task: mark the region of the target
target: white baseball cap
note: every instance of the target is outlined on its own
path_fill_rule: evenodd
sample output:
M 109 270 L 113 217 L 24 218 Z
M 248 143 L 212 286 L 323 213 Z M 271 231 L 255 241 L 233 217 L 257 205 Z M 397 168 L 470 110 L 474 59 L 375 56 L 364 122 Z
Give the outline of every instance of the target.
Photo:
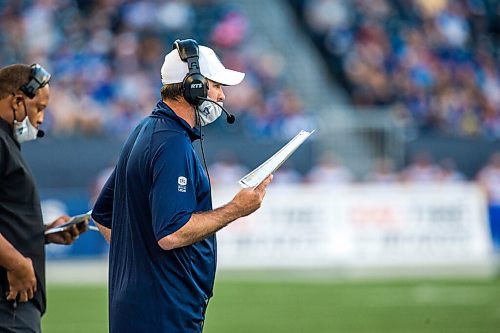
M 230 86 L 238 84 L 243 80 L 245 73 L 232 70 L 225 68 L 213 50 L 207 47 L 199 45 L 199 57 L 200 73 L 208 79 L 223 85 L 227 85 Z M 162 83 L 165 84 L 182 83 L 189 71 L 187 62 L 182 61 L 176 48 L 166 55 L 161 70 Z

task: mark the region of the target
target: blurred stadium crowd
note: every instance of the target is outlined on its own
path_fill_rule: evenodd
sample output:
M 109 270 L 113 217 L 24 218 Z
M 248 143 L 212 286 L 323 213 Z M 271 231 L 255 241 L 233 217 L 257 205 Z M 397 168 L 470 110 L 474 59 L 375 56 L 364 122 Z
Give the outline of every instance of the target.
M 289 0 L 295 7 L 305 27 L 321 50 L 332 70 L 348 91 L 354 104 L 369 106 L 393 106 L 399 118 L 413 121 L 423 130 L 462 136 L 482 136 L 495 139 L 500 137 L 500 1 L 492 0 Z
M 234 3 L 211 0 L 91 0 L 25 0 L 21 1 L 0 1 L 0 40 L 3 46 L 0 52 L 0 63 L 4 65 L 19 62 L 40 62 L 53 73 L 51 102 L 44 126 L 56 134 L 110 135 L 125 136 L 145 114 L 149 113 L 159 96 L 161 63 L 175 38 L 194 38 L 201 43 L 213 46 L 227 66 L 248 73 L 242 85 L 232 87 L 224 104 L 241 119 L 244 131 L 249 137 L 288 138 L 315 120 L 299 98 L 284 82 L 285 64 L 280 54 L 262 46 L 258 37 L 253 35 L 251 21 Z M 486 0 L 352 0 L 287 0 L 298 10 L 305 27 L 320 46 L 337 79 L 344 84 L 356 105 L 393 105 L 399 116 L 418 124 L 422 128 L 458 135 L 481 135 L 493 138 L 500 138 L 500 53 L 498 49 L 500 29 L 500 1 Z M 368 175 L 366 179 L 405 180 L 412 178 L 460 180 L 465 177 L 455 171 L 454 162 L 448 158 L 423 176 L 412 176 L 411 165 L 396 175 L 391 161 L 378 161 L 375 174 Z M 325 157 L 305 178 L 289 174 L 290 181 L 315 179 L 314 171 L 325 165 L 338 164 L 333 156 Z M 346 168 L 335 179 L 350 181 L 354 178 Z M 387 172 L 391 175 L 380 176 L 376 172 Z
M 194 38 L 201 44 L 207 44 L 214 48 L 227 66 L 247 73 L 244 83 L 232 89 L 225 103 L 242 121 L 245 133 L 268 138 L 290 137 L 303 122 L 308 122 L 312 116 L 305 112 L 302 102 L 283 82 L 284 64 L 279 54 L 259 46 L 258 40 L 252 38 L 251 25 L 246 16 L 235 6 L 229 2 L 206 0 L 172 1 L 146 0 L 24 0 L 20 1 L 0 1 L 1 42 L 0 63 L 4 65 L 19 62 L 43 64 L 52 74 L 52 99 L 44 126 L 50 128 L 54 134 L 114 135 L 126 136 L 144 115 L 148 114 L 160 96 L 160 68 L 165 54 L 169 52 L 173 41 L 178 38 Z
M 367 182 L 383 184 L 401 183 L 418 183 L 422 184 L 431 183 L 458 183 L 470 181 L 477 181 L 479 185 L 483 187 L 492 201 L 500 205 L 500 152 L 494 153 L 486 165 L 480 169 L 476 175 L 470 179 L 456 167 L 454 160 L 450 158 L 444 158 L 437 162 L 429 152 L 421 151 L 414 155 L 411 162 L 401 170 L 397 169 L 393 160 L 389 158 L 382 158 L 376 161 L 372 171 L 363 178 L 357 178 L 351 170 L 342 163 L 341 159 L 329 152 L 324 153 L 319 160 L 305 175 L 294 169 L 293 163 L 289 160 L 277 171 L 273 180 L 273 184 L 288 183 L 305 183 L 339 185 L 360 182 Z M 251 171 L 239 162 L 236 155 L 228 151 L 224 151 L 219 154 L 216 162 L 209 167 L 213 184 L 235 184 L 241 176 Z
M 196 38 L 200 43 L 212 45 L 228 66 L 247 73 L 247 78 L 242 85 L 232 88 L 225 103 L 242 121 L 245 133 L 252 137 L 288 138 L 299 129 L 314 122 L 314 116 L 307 111 L 300 98 L 284 83 L 283 74 L 286 66 L 280 54 L 262 46 L 252 32 L 252 22 L 234 3 L 211 0 L 160 1 L 156 0 L 24 0 L 0 2 L 1 42 L 0 63 L 4 65 L 17 62 L 39 62 L 53 72 L 53 96 L 46 124 L 55 134 L 126 135 L 151 108 L 159 97 L 160 79 L 159 70 L 164 56 L 175 38 Z M 287 0 L 297 9 L 306 29 L 319 46 L 338 80 L 344 84 L 355 105 L 374 106 L 392 106 L 398 116 L 405 121 L 417 124 L 421 129 L 462 136 L 500 137 L 500 56 L 499 52 L 500 20 L 500 2 L 495 0 L 371 0 Z

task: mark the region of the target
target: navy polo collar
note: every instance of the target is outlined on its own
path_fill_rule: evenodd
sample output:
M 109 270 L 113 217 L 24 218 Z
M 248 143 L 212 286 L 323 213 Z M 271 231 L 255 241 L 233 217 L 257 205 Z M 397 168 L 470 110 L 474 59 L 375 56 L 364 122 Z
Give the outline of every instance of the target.
M 199 140 L 201 136 L 200 134 L 200 130 L 194 127 L 191 127 L 185 120 L 180 117 L 164 102 L 161 99 L 157 104 L 153 110 L 153 115 L 160 115 L 169 118 L 173 120 L 183 129 L 184 129 L 192 141 Z

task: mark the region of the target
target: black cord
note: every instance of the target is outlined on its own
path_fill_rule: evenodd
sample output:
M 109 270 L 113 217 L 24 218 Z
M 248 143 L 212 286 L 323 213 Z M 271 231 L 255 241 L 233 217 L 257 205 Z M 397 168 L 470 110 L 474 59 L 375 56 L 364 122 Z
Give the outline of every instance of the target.
M 204 139 L 202 129 L 201 121 L 200 116 L 196 108 L 198 107 L 195 107 L 195 112 L 197 119 L 198 124 L 200 133 L 200 145 L 202 156 L 204 166 L 208 179 L 209 183 L 209 187 L 211 190 L 211 181 L 208 169 L 204 152 L 204 147 L 203 143 Z

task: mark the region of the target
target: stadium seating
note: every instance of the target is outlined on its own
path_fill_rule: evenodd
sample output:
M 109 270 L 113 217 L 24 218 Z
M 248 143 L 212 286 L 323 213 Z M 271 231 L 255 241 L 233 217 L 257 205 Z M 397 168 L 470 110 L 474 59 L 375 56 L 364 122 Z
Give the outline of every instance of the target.
M 454 136 L 477 136 L 496 139 L 500 137 L 500 77 L 499 46 L 500 22 L 497 17 L 500 5 L 497 1 L 480 0 L 474 1 L 379 0 L 367 1 L 325 0 L 288 0 L 294 7 L 304 26 L 324 56 L 334 77 L 342 83 L 355 105 L 391 105 L 400 118 L 411 118 L 423 133 L 436 132 Z

